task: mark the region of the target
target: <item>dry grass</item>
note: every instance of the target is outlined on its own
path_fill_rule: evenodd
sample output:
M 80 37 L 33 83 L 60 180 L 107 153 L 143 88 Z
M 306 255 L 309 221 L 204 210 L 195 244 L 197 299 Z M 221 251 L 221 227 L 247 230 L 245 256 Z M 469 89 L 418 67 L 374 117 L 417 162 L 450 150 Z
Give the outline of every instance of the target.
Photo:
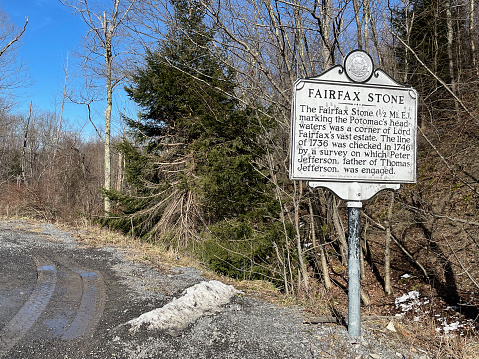
M 80 244 L 91 247 L 101 247 L 108 246 L 117 248 L 125 252 L 130 259 L 149 264 L 159 269 L 166 269 L 181 266 L 192 266 L 201 270 L 204 270 L 199 262 L 190 256 L 180 254 L 170 250 L 165 250 L 162 246 L 152 243 L 144 242 L 117 232 L 112 231 L 100 226 L 94 225 L 90 225 L 85 223 L 80 227 L 63 226 L 63 229 L 72 233 L 72 235 Z
M 453 334 L 447 335 L 437 333 L 436 328 L 436 324 L 433 318 L 429 318 L 420 322 L 416 322 L 409 320 L 403 321 L 401 327 L 405 335 L 405 339 L 411 346 L 420 347 L 427 351 L 432 359 L 475 359 L 479 358 L 479 344 L 477 336 L 471 335 L 462 336 Z
M 270 282 L 258 280 L 237 280 L 227 277 L 221 276 L 211 271 L 202 263 L 187 252 L 179 252 L 166 249 L 159 244 L 140 241 L 139 239 L 124 235 L 99 226 L 82 223 L 81 226 L 59 225 L 63 230 L 70 232 L 75 239 L 82 245 L 92 247 L 101 247 L 108 246 L 117 248 L 122 251 L 132 260 L 148 264 L 160 270 L 167 270 L 174 267 L 193 267 L 202 271 L 205 277 L 211 279 L 217 279 L 229 284 L 233 285 L 238 289 L 248 294 L 257 296 L 264 299 L 285 301 L 285 296 L 282 295 L 279 289 L 274 287 Z

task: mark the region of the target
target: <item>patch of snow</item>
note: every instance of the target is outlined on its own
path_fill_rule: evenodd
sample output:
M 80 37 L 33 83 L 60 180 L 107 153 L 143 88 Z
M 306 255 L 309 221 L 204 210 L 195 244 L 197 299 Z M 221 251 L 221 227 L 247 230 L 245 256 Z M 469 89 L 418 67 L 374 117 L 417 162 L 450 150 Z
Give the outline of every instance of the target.
M 457 311 L 459 307 L 457 306 L 447 306 L 445 309 L 446 311 L 449 310 Z
M 209 315 L 221 311 L 221 306 L 229 303 L 232 297 L 241 292 L 235 289 L 234 287 L 215 280 L 210 281 L 204 281 L 186 289 L 181 297 L 174 299 L 164 306 L 143 314 L 127 323 L 131 325 L 131 331 L 137 331 L 143 324 L 148 325 L 148 329 L 173 330 L 181 330 L 193 323 L 199 318 L 204 315 Z
M 475 325 L 474 324 L 474 320 L 470 319 L 460 322 L 462 321 L 456 321 L 452 323 L 448 323 L 447 321 L 448 317 L 444 317 L 437 319 L 440 323 L 440 326 L 436 328 L 436 332 L 440 333 L 442 330 L 446 336 L 447 335 L 454 331 L 460 331 L 459 335 L 463 336 L 464 334 L 464 330 L 473 330 Z
M 443 328 L 444 331 L 447 335 L 450 331 L 456 330 L 460 327 L 462 327 L 464 326 L 457 321 L 456 322 L 448 324 L 446 323 Z
M 407 273 L 405 274 L 404 274 L 400 277 L 403 279 L 407 279 L 412 277 L 413 276 Z
M 441 329 L 446 335 L 448 334 L 452 331 L 455 331 L 459 329 L 459 328 L 463 328 L 465 326 L 464 324 L 459 322 L 460 321 L 456 321 L 452 323 L 447 323 L 447 318 L 446 317 L 442 318 L 441 318 L 438 320 L 443 322 L 441 324 L 442 328 L 436 328 L 437 333 L 438 332 L 441 332 Z
M 400 297 L 395 299 L 395 304 L 397 309 L 400 308 L 403 313 L 407 312 L 411 310 L 415 307 L 419 306 L 422 304 L 419 300 L 420 293 L 417 291 L 411 291 L 406 294 L 404 294 Z
M 411 291 L 407 293 L 402 295 L 401 297 L 395 299 L 395 302 L 396 304 L 405 302 L 409 300 L 414 300 L 418 298 L 419 298 L 420 293 L 417 291 Z

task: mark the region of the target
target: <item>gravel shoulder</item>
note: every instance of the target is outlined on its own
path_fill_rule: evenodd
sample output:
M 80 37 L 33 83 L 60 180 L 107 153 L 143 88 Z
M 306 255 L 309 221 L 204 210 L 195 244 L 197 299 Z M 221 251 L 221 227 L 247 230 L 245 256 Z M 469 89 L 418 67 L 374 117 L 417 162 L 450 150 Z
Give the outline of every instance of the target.
M 419 349 L 408 346 L 385 330 L 383 326 L 364 325 L 361 338 L 350 338 L 345 327 L 334 324 L 304 324 L 304 312 L 299 308 L 282 308 L 239 293 L 213 310 L 207 307 L 202 314 L 183 326 L 155 327 L 142 325 L 134 330 L 129 322 L 156 308 L 162 308 L 184 297 L 187 289 L 208 281 L 199 270 L 187 267 L 160 271 L 142 263 L 133 262 L 124 251 L 109 247 L 99 248 L 88 248 L 78 244 L 71 235 L 50 224 L 34 224 L 20 220 L 0 220 L 0 260 L 2 275 L 0 282 L 0 333 L 6 333 L 9 325 L 13 328 L 9 330 L 18 338 L 3 345 L 5 358 L 207 358 L 215 357 L 220 358 L 396 358 L 427 359 L 428 355 Z M 21 330 L 14 331 L 12 320 L 27 303 L 28 294 L 32 297 L 40 275 L 35 273 L 34 266 L 42 270 L 55 269 L 55 285 L 47 299 L 43 299 L 44 306 L 33 323 L 25 323 Z M 39 257 L 47 264 L 35 264 Z M 0 337 L 0 357 L 2 357 L 2 343 Z M 180 310 L 177 315 L 184 316 L 185 312 Z M 196 300 L 203 305 L 200 295 Z M 204 302 L 211 302 L 208 296 Z

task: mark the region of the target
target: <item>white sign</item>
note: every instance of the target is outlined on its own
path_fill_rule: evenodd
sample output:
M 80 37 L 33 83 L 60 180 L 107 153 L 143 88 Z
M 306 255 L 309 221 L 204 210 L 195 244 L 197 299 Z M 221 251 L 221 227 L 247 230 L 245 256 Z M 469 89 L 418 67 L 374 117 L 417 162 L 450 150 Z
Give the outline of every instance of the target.
M 336 66 L 317 78 L 299 79 L 294 83 L 292 113 L 290 178 L 294 180 L 390 183 L 416 183 L 416 164 L 417 94 L 414 89 L 397 84 L 385 73 L 378 69 L 363 83 L 352 82 L 342 66 Z

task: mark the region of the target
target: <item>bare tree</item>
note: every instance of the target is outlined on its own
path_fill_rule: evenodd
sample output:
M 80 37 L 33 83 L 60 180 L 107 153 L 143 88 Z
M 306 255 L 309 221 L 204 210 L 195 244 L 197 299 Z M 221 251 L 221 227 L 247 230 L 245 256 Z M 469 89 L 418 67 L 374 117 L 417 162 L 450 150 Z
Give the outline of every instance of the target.
M 104 115 L 105 124 L 104 135 L 104 188 L 108 191 L 111 187 L 111 121 L 114 89 L 125 79 L 125 72 L 119 69 L 118 57 L 126 53 L 125 43 L 119 40 L 125 39 L 124 34 L 129 17 L 136 0 L 112 0 L 110 7 L 104 6 L 99 2 L 93 3 L 87 0 L 70 1 L 59 0 L 62 4 L 71 8 L 78 13 L 88 28 L 85 40 L 83 53 L 81 54 L 83 66 L 90 76 L 99 77 L 105 81 L 104 88 L 104 94 L 106 101 Z M 110 199 L 105 195 L 104 204 L 105 214 L 111 211 Z
M 445 6 L 447 29 L 447 51 L 449 70 L 449 76 L 450 80 L 451 88 L 453 92 L 457 93 L 458 91 L 455 74 L 454 61 L 453 55 L 454 35 L 452 14 L 451 7 L 451 0 L 446 0 L 444 6 Z M 455 105 L 456 115 L 459 111 L 459 105 L 457 101 L 454 101 Z
M 10 48 L 11 48 L 13 44 L 19 40 L 25 31 L 28 23 L 28 18 L 26 18 L 26 21 L 23 28 L 19 34 L 18 34 L 6 44 L 3 47 L 0 51 L 0 57 Z M 3 13 L 1 14 L 2 18 L 2 23 L 5 23 L 6 21 L 6 15 Z M 5 40 L 6 39 L 6 35 L 1 36 L 1 40 Z M 6 32 L 7 31 L 3 32 L 6 33 Z
M 27 183 L 26 176 L 26 153 L 28 141 L 30 123 L 32 115 L 32 102 L 30 102 L 29 113 L 25 127 L 25 131 L 23 145 L 22 153 L 21 166 L 22 176 L 22 180 L 25 184 Z
M 7 14 L 0 9 L 0 93 L 7 94 L 7 96 L 10 89 L 29 85 L 25 75 L 23 63 L 19 59 L 17 55 L 18 44 L 22 36 L 25 32 L 28 24 L 28 18 L 26 18 L 23 28 L 20 30 L 16 28 L 9 18 Z
M 477 67 L 477 62 L 475 44 L 475 34 L 476 34 L 475 30 L 475 26 L 474 22 L 475 18 L 475 2 L 474 0 L 470 0 L 469 3 L 470 7 L 469 8 L 469 34 L 470 42 L 471 58 L 473 67 L 476 74 L 476 75 L 479 74 L 479 70 Z
M 357 32 L 357 39 L 358 49 L 363 49 L 362 24 L 362 22 L 360 14 L 361 14 L 360 9 L 360 5 L 358 1 L 359 0 L 353 0 L 354 15 L 355 17 Z

